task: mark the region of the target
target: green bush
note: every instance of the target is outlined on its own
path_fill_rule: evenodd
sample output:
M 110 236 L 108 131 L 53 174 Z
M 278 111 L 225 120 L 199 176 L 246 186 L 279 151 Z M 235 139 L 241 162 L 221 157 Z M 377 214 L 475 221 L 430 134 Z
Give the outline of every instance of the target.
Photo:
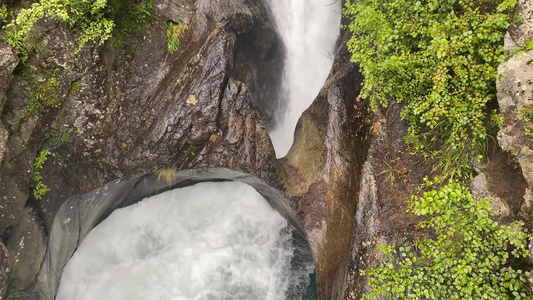
M 1 6 L 0 4 L 0 25 L 3 25 L 3 23 L 6 23 L 8 18 L 8 10 L 6 6 L 2 4 Z
M 19 49 L 22 53 L 23 60 L 27 59 L 27 55 L 32 51 L 32 43 L 27 43 L 26 39 L 35 28 L 37 22 L 46 15 L 57 21 L 67 24 L 72 29 L 79 32 L 78 47 L 74 50 L 74 54 L 78 53 L 84 46 L 87 42 L 95 42 L 100 45 L 111 36 L 116 23 L 123 25 L 123 32 L 128 33 L 134 30 L 140 29 L 151 17 L 154 3 L 153 0 L 140 2 L 131 0 L 127 1 L 109 0 L 97 0 L 93 1 L 79 0 L 43 0 L 33 3 L 31 7 L 20 11 L 15 20 L 6 26 L 6 33 L 4 37 L 5 42 Z
M 465 0 L 430 0 L 418 1 L 396 0 L 356 0 L 347 2 L 343 14 L 353 20 L 348 27 L 353 34 L 348 44 L 354 62 L 359 62 L 364 79 L 361 97 L 369 99 L 374 110 L 380 105 L 387 106 L 389 97 L 393 97 L 404 105 L 401 116 L 410 123 L 406 141 L 427 155 L 436 158 L 450 160 L 445 165 L 463 167 L 449 169 L 445 175 L 462 175 L 470 168 L 468 162 L 474 159 L 480 160 L 487 134 L 485 127 L 487 110 L 486 105 L 495 99 L 495 82 L 498 64 L 504 60 L 503 37 L 513 18 L 512 12 L 517 0 L 487 0 L 483 1 Z
M 527 282 L 530 273 L 516 268 L 521 258 L 529 258 L 529 252 L 527 248 L 528 235 L 521 222 L 515 222 L 507 226 L 500 225 L 492 219 L 493 211 L 486 199 L 478 200 L 473 199 L 467 187 L 459 183 L 445 185 L 438 190 L 426 191 L 422 197 L 412 196 L 409 212 L 429 216 L 429 220 L 420 223 L 419 227 L 433 229 L 436 239 L 426 239 L 415 242 L 413 248 L 396 247 L 392 245 L 379 246 L 390 260 L 375 268 L 362 271 L 362 275 L 367 275 L 371 291 L 363 296 L 363 299 L 374 299 L 381 295 L 396 299 L 532 299 Z
M 15 20 L 6 26 L 5 42 L 21 50 L 26 54 L 33 49 L 27 49 L 25 42 L 26 36 L 33 30 L 36 23 L 46 15 L 57 21 L 68 24 L 72 29 L 76 29 L 80 31 L 80 36 L 78 40 L 79 46 L 73 53 L 79 52 L 84 45 L 90 41 L 94 41 L 100 44 L 110 37 L 114 26 L 114 22 L 105 18 L 107 5 L 106 0 L 87 1 L 79 0 L 42 0 L 39 2 L 33 3 L 31 7 L 20 11 Z

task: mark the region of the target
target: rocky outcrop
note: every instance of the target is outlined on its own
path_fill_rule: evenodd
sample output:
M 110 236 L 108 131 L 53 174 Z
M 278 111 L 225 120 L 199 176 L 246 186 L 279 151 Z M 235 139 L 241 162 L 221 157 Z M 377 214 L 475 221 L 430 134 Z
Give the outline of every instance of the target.
M 11 136 L 0 194 L 12 200 L 8 205 L 9 216 L 0 222 L 2 230 L 19 222 L 28 195 L 29 176 L 32 172 L 34 156 L 42 149 L 50 149 L 55 157 L 47 161 L 42 172 L 43 181 L 52 190 L 41 200 L 36 202 L 47 227 L 51 225 L 56 211 L 69 195 L 86 192 L 118 177 L 136 172 L 151 172 L 155 166 L 174 165 L 180 168 L 190 168 L 208 165 L 244 169 L 263 178 L 274 177 L 274 158 L 267 132 L 255 109 L 246 86 L 232 78 L 235 46 L 241 33 L 250 31 L 257 19 L 251 6 L 230 1 L 200 1 L 191 19 L 189 34 L 182 40 L 180 50 L 172 56 L 166 52 L 165 19 L 157 16 L 145 30 L 132 36 L 123 48 L 115 48 L 110 41 L 103 47 L 88 47 L 72 59 L 70 54 L 76 45 L 66 29 L 56 24 L 49 25 L 49 34 L 43 37 L 42 44 L 48 51 L 29 60 L 33 69 L 29 82 L 20 76 L 14 78 L 2 119 Z M 26 116 L 26 109 L 35 81 L 46 80 L 46 76 L 53 76 L 60 82 L 61 108 L 47 110 L 37 117 Z M 69 88 L 75 83 L 82 87 L 78 92 Z
M 340 299 L 344 293 L 345 281 L 349 256 L 350 243 L 353 232 L 353 220 L 357 200 L 355 196 L 358 190 L 360 170 L 367 152 L 368 108 L 364 103 L 356 101 L 362 78 L 356 65 L 349 62 L 351 56 L 344 45 L 339 51 L 330 75 L 318 96 L 311 105 L 302 115 L 297 125 L 293 146 L 285 158 L 281 160 L 284 167 L 284 178 L 288 195 L 294 199 L 294 207 L 301 217 L 312 250 L 316 265 L 319 299 Z
M 0 112 L 4 106 L 5 100 L 5 94 L 10 82 L 12 77 L 12 73 L 15 68 L 17 64 L 17 59 L 15 51 L 9 46 L 0 42 Z M 8 132 L 0 122 L 0 163 L 2 162 L 8 138 Z
M 529 119 L 528 114 L 533 111 L 533 88 L 531 84 L 533 81 L 533 65 L 530 64 L 533 60 L 533 50 L 513 57 L 509 61 L 501 65 L 498 69 L 499 76 L 501 79 L 497 81 L 498 99 L 499 106 L 504 122 L 502 128 L 498 134 L 498 141 L 500 146 L 505 150 L 513 153 L 518 160 L 528 187 L 524 196 L 524 202 L 520 210 L 523 218 L 530 221 L 533 207 L 533 150 L 530 145 L 531 137 L 529 131 L 532 127 L 533 121 Z
M 0 43 L 0 109 L 2 108 L 5 102 L 5 93 L 8 87 L 13 76 L 12 74 L 14 70 L 18 63 L 17 60 L 16 52 L 13 48 L 6 44 Z
M 519 18 L 520 22 L 515 23 L 511 24 L 506 35 L 505 40 L 505 46 L 506 50 L 510 51 L 518 47 L 522 47 L 526 46 L 526 40 L 533 38 L 533 2 L 526 0 L 519 0 L 516 9 L 516 14 Z

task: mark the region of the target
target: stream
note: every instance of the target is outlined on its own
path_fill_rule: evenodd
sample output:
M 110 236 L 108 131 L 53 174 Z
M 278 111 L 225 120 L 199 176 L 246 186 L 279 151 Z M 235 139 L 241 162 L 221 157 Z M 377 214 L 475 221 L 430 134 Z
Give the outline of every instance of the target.
M 251 186 L 238 182 L 206 182 L 165 192 L 145 199 L 133 205 L 116 210 L 87 235 L 65 267 L 56 300 L 123 300 L 140 299 L 153 300 L 174 299 L 316 299 L 316 284 L 314 274 L 314 265 L 308 245 L 301 235 Z

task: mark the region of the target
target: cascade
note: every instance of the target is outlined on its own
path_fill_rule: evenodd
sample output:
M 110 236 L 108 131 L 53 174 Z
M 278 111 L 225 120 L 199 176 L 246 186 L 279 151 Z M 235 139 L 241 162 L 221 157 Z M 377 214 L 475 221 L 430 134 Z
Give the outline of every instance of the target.
M 169 191 L 145 199 L 133 205 L 116 210 L 87 235 L 65 267 L 62 276 L 56 300 L 78 300 L 111 299 L 115 300 L 140 299 L 316 299 L 316 287 L 311 282 L 314 265 L 308 246 L 296 230 L 252 187 L 239 182 L 206 182 Z
M 312 102 L 317 95 L 326 79 L 333 62 L 334 52 L 340 30 L 341 10 L 341 1 L 331 0 L 268 0 L 271 11 L 274 17 L 277 29 L 286 48 L 286 55 L 284 65 L 283 80 L 279 96 L 285 104 L 278 122 L 270 134 L 278 158 L 286 155 L 292 145 L 295 126 L 301 114 Z

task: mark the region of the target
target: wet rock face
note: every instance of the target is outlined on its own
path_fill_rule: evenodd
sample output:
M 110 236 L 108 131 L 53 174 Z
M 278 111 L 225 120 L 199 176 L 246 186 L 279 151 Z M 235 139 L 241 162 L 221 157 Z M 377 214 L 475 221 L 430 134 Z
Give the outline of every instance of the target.
M 50 21 L 44 22 L 49 33 L 42 37 L 42 44 L 47 50 L 30 58 L 30 79 L 17 75 L 12 82 L 1 120 L 10 134 L 6 165 L 1 172 L 0 196 L 9 199 L 8 208 L 0 211 L 9 217 L 0 220 L 0 231 L 18 223 L 27 199 L 34 158 L 43 147 L 51 150 L 54 156 L 48 159 L 41 173 L 44 182 L 51 190 L 37 204 L 47 227 L 51 226 L 56 211 L 70 195 L 89 191 L 115 178 L 137 172 L 151 172 L 154 166 L 174 166 L 181 169 L 211 165 L 245 170 L 263 178 L 269 177 L 275 181 L 274 154 L 264 125 L 254 108 L 253 99 L 246 85 L 233 78 L 236 47 L 244 33 L 254 35 L 254 24 L 259 22 L 258 13 L 267 13 L 255 9 L 246 1 L 198 1 L 158 1 L 156 12 L 174 6 L 180 12 L 167 10 L 173 21 L 183 22 L 190 21 L 188 33 L 183 37 L 179 50 L 172 55 L 167 52 L 165 39 L 166 19 L 157 15 L 144 31 L 132 35 L 123 48 L 116 48 L 111 40 L 102 47 L 85 47 L 77 57 L 69 55 L 76 46 L 75 39 L 67 29 Z M 26 115 L 26 107 L 35 85 L 46 81 L 51 75 L 60 82 L 59 93 L 62 99 L 61 107 L 47 110 L 35 117 Z M 72 85 L 79 86 L 79 90 L 72 91 Z
M 344 293 L 345 279 L 349 257 L 350 245 L 353 233 L 353 221 L 356 204 L 360 171 L 366 154 L 368 144 L 365 139 L 368 129 L 369 110 L 365 104 L 356 100 L 362 78 L 358 71 L 357 66 L 348 62 L 351 56 L 346 47 L 342 46 L 333 65 L 331 73 L 319 95 L 312 104 L 303 114 L 298 123 L 293 146 L 285 158 L 281 160 L 284 166 L 287 194 L 294 198 L 294 209 L 300 214 L 312 250 L 316 265 L 319 299 L 341 299 Z
M 357 195 L 357 205 L 353 222 L 355 227 L 350 250 L 346 286 L 344 293 L 344 299 L 360 299 L 363 293 L 369 291 L 369 287 L 366 283 L 366 277 L 360 275 L 360 271 L 377 266 L 388 258 L 378 249 L 378 245 L 394 243 L 400 246 L 407 246 L 412 245 L 413 238 L 418 220 L 416 216 L 406 213 L 407 207 L 406 201 L 417 192 L 416 188 L 423 184 L 422 178 L 431 172 L 431 167 L 426 164 L 423 159 L 412 155 L 402 138 L 407 132 L 407 123 L 400 118 L 401 106 L 394 101 L 390 101 L 387 108 L 382 108 L 368 115 L 369 129 L 367 137 L 368 141 L 368 153 L 363 164 L 359 181 L 360 189 Z
M 13 231 L 11 235 L 11 243 L 8 244 L 9 258 L 11 271 L 9 276 L 11 282 L 10 291 L 27 291 L 27 298 L 30 299 L 35 296 L 32 291 L 36 284 L 36 276 L 42 265 L 46 248 L 46 239 L 42 222 L 36 215 L 37 211 L 27 206 L 24 210 L 24 215 L 19 225 Z
M 8 132 L 0 123 L 0 163 L 3 159 L 6 143 L 8 139 Z
M 270 21 L 273 19 L 263 1 L 256 0 L 252 1 L 254 10 L 261 12 L 258 21 L 254 22 L 253 29 L 246 33 L 242 34 L 240 38 L 237 42 L 234 67 L 232 77 L 239 81 L 243 82 L 249 88 L 254 104 L 267 127 L 271 127 L 275 125 L 281 104 L 278 95 L 282 81 L 282 77 L 284 54 L 283 44 L 276 32 L 274 24 Z
M 196 0 L 156 0 L 155 3 L 155 7 L 158 13 L 168 19 L 175 23 L 185 23 L 189 24 L 196 8 Z

